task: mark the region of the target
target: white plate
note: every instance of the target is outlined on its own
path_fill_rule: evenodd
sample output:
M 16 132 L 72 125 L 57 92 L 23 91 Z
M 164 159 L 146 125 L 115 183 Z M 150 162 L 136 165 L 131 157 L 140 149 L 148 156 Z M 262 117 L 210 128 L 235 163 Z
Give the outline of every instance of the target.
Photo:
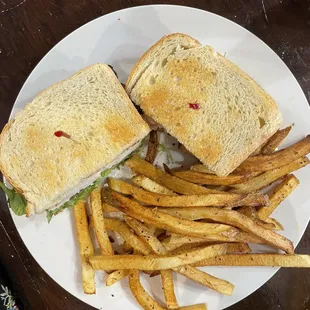
M 108 14 L 85 25 L 72 33 L 59 43 L 44 57 L 31 74 L 24 85 L 17 99 L 12 112 L 12 116 L 39 92 L 48 86 L 71 75 L 81 68 L 94 63 L 103 62 L 113 65 L 123 83 L 129 72 L 141 54 L 164 35 L 175 32 L 182 32 L 192 36 L 204 44 L 209 44 L 243 69 L 259 83 L 277 101 L 284 118 L 284 126 L 292 123 L 296 124 L 285 144 L 298 140 L 309 132 L 309 109 L 305 96 L 291 72 L 276 54 L 266 45 L 251 33 L 231 21 L 211 13 L 191 8 L 176 6 L 159 5 L 132 8 Z M 89 296 L 83 294 L 81 283 L 80 262 L 71 213 L 66 211 L 56 217 L 48 225 L 44 214 L 27 219 L 13 215 L 14 222 L 26 246 L 40 265 L 56 282 L 73 295 L 91 305 L 100 309 L 137 309 L 137 303 L 131 295 L 126 280 L 111 287 L 105 287 L 102 273 L 97 276 L 97 295 Z M 209 310 L 222 309 L 239 301 L 253 292 L 268 280 L 279 269 L 275 268 L 248 268 L 226 267 L 222 268 L 210 267 L 204 269 L 212 274 L 235 283 L 235 291 L 232 297 L 223 296 L 190 281 L 181 276 L 176 276 L 176 293 L 180 305 L 207 302 Z M 301 182 L 299 188 L 276 210 L 275 216 L 285 227 L 284 235 L 292 240 L 297 245 L 310 218 L 309 193 L 310 180 L 308 167 L 296 173 Z M 159 276 L 147 281 L 147 288 L 152 290 L 156 297 L 163 301 Z

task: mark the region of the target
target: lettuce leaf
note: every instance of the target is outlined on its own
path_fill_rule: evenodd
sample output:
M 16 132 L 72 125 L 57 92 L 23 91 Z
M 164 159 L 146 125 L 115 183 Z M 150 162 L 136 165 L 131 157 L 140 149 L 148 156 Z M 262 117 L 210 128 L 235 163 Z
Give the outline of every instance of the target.
M 26 207 L 27 203 L 25 198 L 21 195 L 17 193 L 14 189 L 10 189 L 7 187 L 6 187 L 4 183 L 0 181 L 0 187 L 7 196 L 8 198 L 8 203 L 10 207 L 15 214 L 19 216 L 27 214 L 26 213 Z
M 70 208 L 76 205 L 78 201 L 83 200 L 85 200 L 90 193 L 99 186 L 102 182 L 110 173 L 114 168 L 113 166 L 112 168 L 105 170 L 101 172 L 100 176 L 94 183 L 87 187 L 83 189 L 79 192 L 70 198 L 70 200 L 65 203 L 61 206 L 57 208 L 50 210 L 46 210 L 47 214 L 46 215 L 48 223 L 51 221 L 52 217 L 58 214 L 64 210 L 68 208 Z

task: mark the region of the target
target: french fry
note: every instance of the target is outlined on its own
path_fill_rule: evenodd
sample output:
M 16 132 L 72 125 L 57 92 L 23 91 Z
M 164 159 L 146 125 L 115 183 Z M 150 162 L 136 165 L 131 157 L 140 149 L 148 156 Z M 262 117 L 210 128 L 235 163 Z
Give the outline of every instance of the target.
M 139 276 L 140 274 L 139 270 L 130 270 L 129 275 L 129 286 L 134 296 L 143 309 L 150 310 L 166 310 L 161 306 L 147 293 L 143 287 L 140 282 Z
M 205 247 L 200 249 L 196 249 L 183 254 L 175 255 L 161 255 L 163 256 L 151 255 L 144 256 L 140 255 L 128 255 L 100 256 L 89 256 L 89 262 L 93 269 L 96 270 L 134 269 L 143 270 L 161 270 L 170 269 L 181 266 L 185 265 L 189 265 L 207 258 L 224 254 L 227 248 L 227 244 L 218 244 Z
M 299 181 L 296 176 L 292 175 L 288 175 L 280 184 L 273 189 L 269 195 L 270 205 L 267 207 L 262 207 L 258 210 L 257 214 L 260 219 L 262 220 L 266 220 L 279 205 L 283 200 L 287 198 L 294 189 L 298 186 L 299 182 Z
M 139 277 L 140 272 L 137 270 L 131 270 L 129 276 L 129 286 L 134 296 L 143 309 L 148 310 L 166 310 L 162 306 L 157 303 L 145 290 L 141 284 Z M 179 307 L 179 310 L 207 310 L 206 306 L 203 304 L 199 304 L 195 305 L 182 307 Z
M 121 270 L 117 270 L 113 272 L 108 275 L 105 282 L 106 282 L 106 286 L 110 286 L 118 282 L 122 279 L 128 276 L 129 274 L 129 270 L 123 269 Z
M 228 193 L 200 195 L 185 195 L 171 196 L 154 193 L 143 190 L 136 187 L 122 180 L 109 178 L 108 183 L 111 189 L 124 194 L 133 196 L 136 199 L 147 204 L 156 206 L 175 207 L 182 207 L 205 206 L 223 206 L 232 205 L 236 206 L 243 205 L 255 204 L 261 205 L 261 197 L 263 197 L 265 203 L 265 196 L 256 193 L 247 195 Z
M 232 244 L 228 244 L 227 249 L 227 253 L 247 253 L 251 252 L 251 250 L 248 244 L 244 243 L 230 243 Z
M 280 235 L 272 231 L 264 229 L 263 227 L 257 224 L 251 219 L 236 211 L 231 210 L 227 210 L 209 207 L 201 207 L 194 210 L 204 218 L 213 220 L 214 221 L 227 224 L 241 229 L 246 232 L 248 232 L 259 238 L 264 240 L 268 244 L 275 246 L 277 248 L 281 249 L 290 254 L 294 252 L 293 246 L 291 241 Z M 188 208 L 179 208 L 179 213 L 183 218 L 189 213 L 191 217 L 192 210 L 188 210 Z
M 246 181 L 252 175 L 248 174 L 232 174 L 225 177 L 218 176 L 214 174 L 209 174 L 188 170 L 190 171 L 172 171 L 172 174 L 184 180 L 194 183 L 204 185 L 228 185 L 237 184 Z
M 293 126 L 294 125 L 292 125 L 280 130 L 278 130 L 268 141 L 266 145 L 262 148 L 261 153 L 263 155 L 267 155 L 273 153 L 276 149 L 287 136 L 290 132 Z
M 176 249 L 184 244 L 189 244 L 193 243 L 197 245 L 202 244 L 206 242 L 214 242 L 212 243 L 221 242 L 226 242 L 251 243 L 264 244 L 264 241 L 256 237 L 246 233 L 236 230 L 232 235 L 226 235 L 225 236 L 226 232 L 216 235 L 209 236 L 208 238 L 201 238 L 189 237 L 176 234 L 173 234 L 162 241 L 162 243 L 169 252 Z
M 255 207 L 242 207 L 237 211 L 240 213 L 241 213 L 246 216 L 252 219 L 253 220 L 255 220 L 257 217 L 257 212 Z
M 216 291 L 226 295 L 232 295 L 232 294 L 234 287 L 231 283 L 225 280 L 220 279 L 213 276 L 198 269 L 191 266 L 182 266 L 177 268 L 177 272 L 196 282 L 208 287 Z
M 109 204 L 110 203 L 103 202 L 102 205 L 103 212 L 119 212 L 119 210 L 115 207 Z
M 173 191 L 177 193 L 184 194 L 201 194 L 218 193 L 219 191 L 209 189 L 199 185 L 188 182 L 174 176 L 172 176 L 165 172 L 155 167 L 138 156 L 136 154 L 124 163 L 138 174 L 141 174 L 147 177 Z
M 305 138 L 299 141 L 287 148 L 276 152 L 269 155 L 259 155 L 250 157 L 241 164 L 236 170 L 236 172 L 246 171 L 247 172 L 262 172 L 278 168 L 297 160 L 302 157 L 306 155 L 310 152 L 310 135 L 307 135 Z
M 197 263 L 193 264 L 193 266 L 270 266 L 285 267 L 310 268 L 310 255 L 305 255 L 271 254 L 227 254 L 201 261 Z
M 173 191 L 163 186 L 144 176 L 140 175 L 138 176 L 136 176 L 131 179 L 133 183 L 139 186 L 148 191 L 166 195 L 177 195 Z
M 147 154 L 145 160 L 150 163 L 153 164 L 157 154 L 159 142 L 158 139 L 158 134 L 156 130 L 152 130 L 150 133 L 149 141 L 148 143 Z
M 203 237 L 205 238 L 211 235 L 217 234 L 232 228 L 228 225 L 219 224 L 207 223 L 201 223 L 183 219 L 175 217 L 165 213 L 156 210 L 141 206 L 140 204 L 117 193 L 113 191 L 112 195 L 121 203 L 123 209 L 127 215 L 155 226 L 173 232 L 190 236 L 199 237 Z
M 227 281 L 219 279 L 208 274 L 202 271 L 196 269 L 188 265 L 180 267 L 173 268 L 173 270 L 187 277 L 192 280 L 226 295 L 231 295 L 234 287 L 232 284 Z M 159 255 L 164 255 L 168 253 L 168 252 L 162 244 L 152 233 L 144 224 L 134 219 L 126 217 L 126 220 L 130 227 L 152 248 L 153 252 Z M 187 254 L 189 251 L 185 250 L 181 253 Z
M 74 207 L 74 216 L 78 242 L 79 243 L 80 253 L 82 265 L 82 274 L 83 290 L 85 294 L 96 294 L 95 277 L 95 272 L 89 264 L 87 260 L 89 256 L 94 255 L 94 250 L 89 231 L 87 219 L 86 208 L 85 202 L 78 202 Z
M 284 229 L 284 228 L 281 223 L 276 220 L 277 219 L 272 218 L 268 218 L 264 221 L 268 222 L 266 223 L 270 223 L 274 226 L 273 230 L 279 231 L 283 231 Z
M 216 174 L 206 166 L 201 164 L 197 164 L 192 166 L 191 166 L 190 170 L 191 170 L 204 173 L 211 174 Z
M 178 305 L 174 290 L 173 275 L 172 270 L 161 270 L 161 276 L 163 289 L 166 303 L 168 309 L 177 309 L 179 308 Z
M 112 248 L 111 244 L 109 240 L 109 237 L 105 229 L 105 222 L 102 209 L 101 196 L 101 187 L 99 187 L 90 193 L 90 207 L 92 214 L 93 227 L 102 255 L 113 255 L 114 252 Z
M 207 309 L 206 305 L 201 303 L 202 304 L 198 304 L 186 306 L 180 307 L 179 310 L 207 310 Z
M 149 249 L 147 245 L 139 238 L 134 234 L 127 224 L 119 220 L 115 219 L 105 219 L 106 230 L 107 229 L 113 231 L 118 232 L 126 242 L 127 243 L 133 248 L 137 251 L 144 254 L 150 254 Z
M 236 193 L 247 193 L 258 190 L 267 186 L 278 179 L 288 174 L 305 166 L 309 164 L 310 160 L 306 157 L 302 157 L 282 167 L 272 170 L 266 172 L 252 179 L 251 179 L 244 183 L 233 185 L 232 191 Z

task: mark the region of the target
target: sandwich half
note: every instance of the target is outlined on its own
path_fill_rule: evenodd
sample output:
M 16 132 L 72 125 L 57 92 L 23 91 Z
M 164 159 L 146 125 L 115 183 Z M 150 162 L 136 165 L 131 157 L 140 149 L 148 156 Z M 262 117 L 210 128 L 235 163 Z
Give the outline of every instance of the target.
M 39 213 L 45 210 L 63 205 L 70 206 L 70 199 L 76 200 L 84 197 L 88 190 L 99 184 L 110 169 L 120 163 L 138 147 L 143 139 L 148 135 L 150 129 L 141 117 L 130 100 L 122 86 L 109 66 L 104 64 L 97 64 L 85 68 L 66 80 L 53 85 L 39 94 L 11 121 L 4 128 L 0 137 L 0 170 L 17 192 L 22 195 L 27 203 L 26 214 Z
M 206 166 L 217 175 L 226 176 L 236 168 L 263 143 L 276 132 L 282 122 L 282 118 L 275 102 L 255 81 L 239 68 L 209 46 L 202 46 L 199 42 L 184 34 L 173 34 L 164 37 L 148 50 L 141 58 L 132 71 L 126 83 L 126 90 L 133 102 L 141 107 L 144 113 L 158 123 L 181 143 Z

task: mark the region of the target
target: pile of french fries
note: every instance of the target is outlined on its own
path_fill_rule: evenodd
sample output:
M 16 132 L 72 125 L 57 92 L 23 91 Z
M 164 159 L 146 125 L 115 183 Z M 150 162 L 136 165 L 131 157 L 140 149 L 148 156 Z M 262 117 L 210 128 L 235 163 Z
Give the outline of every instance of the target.
M 184 307 L 179 307 L 174 291 L 173 272 L 176 272 L 208 288 L 226 295 L 232 295 L 235 285 L 225 280 L 217 278 L 197 268 L 205 266 L 268 266 L 291 267 L 310 267 L 310 255 L 295 255 L 292 242 L 275 231 L 283 231 L 283 225 L 270 216 L 279 205 L 299 184 L 298 178 L 291 173 L 307 165 L 309 161 L 306 156 L 310 151 L 310 135 L 284 150 L 274 151 L 292 129 L 289 127 L 279 131 L 264 145 L 245 161 L 231 174 L 225 177 L 216 176 L 203 165 L 193 165 L 189 171 L 163 170 L 152 165 L 155 158 L 157 138 L 152 133 L 147 161 L 135 155 L 124 163 L 137 175 L 127 181 L 109 178 L 106 186 L 91 193 L 89 207 L 83 202 L 78 203 L 74 208 L 75 221 L 81 256 L 83 289 L 86 294 L 96 293 L 95 278 L 95 270 L 103 270 L 107 272 L 106 285 L 110 286 L 128 276 L 130 288 L 138 303 L 145 309 L 206 309 L 206 305 L 202 304 Z M 139 280 L 140 271 L 152 276 L 160 275 L 166 304 L 162 306 L 145 291 Z M 267 244 L 275 249 L 274 254 L 258 254 L 252 253 L 248 243 Z M 121 236 L 124 241 L 122 253 L 116 253 L 113 249 L 113 241 L 108 234 L 111 230 Z M 96 256 L 90 230 L 94 231 L 99 248 Z

